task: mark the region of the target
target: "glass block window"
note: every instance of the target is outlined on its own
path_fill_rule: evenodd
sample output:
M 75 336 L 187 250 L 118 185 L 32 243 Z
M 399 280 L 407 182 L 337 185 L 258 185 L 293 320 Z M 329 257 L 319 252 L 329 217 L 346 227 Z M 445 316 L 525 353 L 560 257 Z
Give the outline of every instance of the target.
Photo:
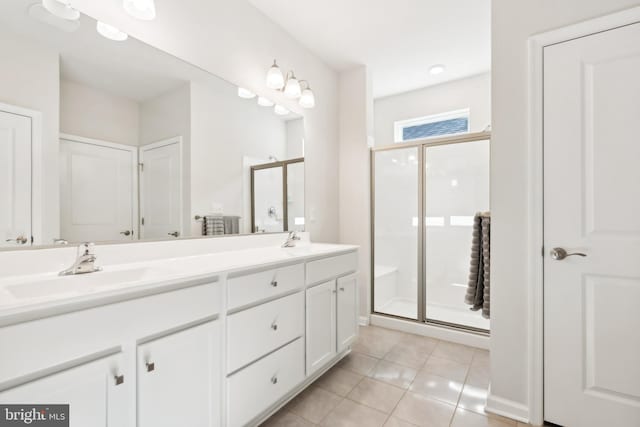
M 395 143 L 399 143 L 413 140 L 466 133 L 469 133 L 469 110 L 465 109 L 446 113 L 439 114 L 407 120 L 397 121 L 394 124 Z

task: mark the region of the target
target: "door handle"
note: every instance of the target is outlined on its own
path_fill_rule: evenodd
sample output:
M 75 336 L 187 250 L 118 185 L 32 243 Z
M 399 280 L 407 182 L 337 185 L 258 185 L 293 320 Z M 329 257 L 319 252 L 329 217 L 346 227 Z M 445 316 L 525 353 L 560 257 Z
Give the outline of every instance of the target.
M 6 242 L 15 242 L 22 245 L 27 243 L 28 239 L 25 237 L 21 235 L 22 236 L 19 236 L 14 239 L 6 239 Z
M 119 233 L 125 236 L 128 236 L 132 234 L 133 233 L 129 230 L 125 230 Z
M 586 257 L 587 255 L 583 253 L 575 252 L 577 253 L 569 253 L 564 249 L 559 247 L 555 247 L 557 248 L 553 248 L 550 252 L 550 255 L 552 259 L 560 261 L 570 256 L 575 256 Z
M 175 232 L 169 232 L 168 235 L 172 236 L 177 238 L 179 236 L 179 232 L 177 231 L 173 231 Z

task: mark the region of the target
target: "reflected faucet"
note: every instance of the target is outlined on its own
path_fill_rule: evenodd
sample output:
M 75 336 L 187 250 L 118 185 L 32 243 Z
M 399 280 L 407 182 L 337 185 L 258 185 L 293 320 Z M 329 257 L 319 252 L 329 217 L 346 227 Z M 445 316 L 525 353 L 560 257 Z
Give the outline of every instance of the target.
M 103 269 L 95 265 L 96 257 L 92 252 L 94 244 L 89 242 L 84 242 L 78 248 L 78 255 L 73 265 L 58 274 L 61 276 L 90 273 L 100 271 Z
M 296 241 L 298 241 L 302 239 L 297 235 L 296 231 L 290 231 L 288 235 L 287 239 L 282 245 L 283 248 L 295 247 L 296 245 Z

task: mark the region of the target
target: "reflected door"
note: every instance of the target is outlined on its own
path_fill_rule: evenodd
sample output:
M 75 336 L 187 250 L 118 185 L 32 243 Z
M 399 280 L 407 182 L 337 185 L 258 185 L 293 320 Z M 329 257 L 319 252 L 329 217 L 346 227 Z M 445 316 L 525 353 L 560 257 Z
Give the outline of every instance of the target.
M 409 147 L 407 148 L 374 152 L 374 252 L 374 311 L 381 313 L 413 319 L 418 319 L 418 295 L 419 277 L 418 273 L 419 233 L 419 147 Z
M 140 238 L 163 239 L 174 237 L 176 238 L 182 236 L 182 185 L 181 137 L 176 138 L 147 145 L 140 148 L 140 213 L 141 217 L 140 224 Z
M 284 192 L 283 181 L 283 166 L 260 169 L 254 169 L 252 177 L 253 199 L 253 232 L 280 232 L 284 231 L 284 209 L 283 196 Z
M 131 240 L 135 237 L 134 222 L 136 197 L 135 173 L 137 157 L 135 148 L 112 143 L 91 143 L 61 138 L 60 143 L 60 237 L 70 242 Z
M 31 227 L 31 119 L 27 117 L 0 111 L 0 247 L 7 246 L 18 246 L 30 244 L 32 234 Z
M 427 320 L 465 326 L 485 330 L 489 330 L 489 320 L 482 317 L 481 312 L 469 310 L 469 306 L 464 302 L 470 270 L 473 223 L 475 213 L 489 211 L 489 174 L 490 158 L 489 141 L 486 140 L 425 147 L 424 194 L 425 227 L 424 231 L 425 307 Z

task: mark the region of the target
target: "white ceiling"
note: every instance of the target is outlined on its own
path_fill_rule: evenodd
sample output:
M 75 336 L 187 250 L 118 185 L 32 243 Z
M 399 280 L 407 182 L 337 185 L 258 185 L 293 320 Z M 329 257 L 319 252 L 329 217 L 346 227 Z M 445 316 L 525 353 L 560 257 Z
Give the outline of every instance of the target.
M 321 1 L 303 0 L 247 0 L 333 68 L 339 71 L 366 64 L 371 72 L 374 98 L 378 98 L 469 76 L 488 71 L 491 63 L 490 44 L 490 0 L 325 0 Z M 428 74 L 429 67 L 436 64 L 444 64 L 447 71 L 437 76 Z

